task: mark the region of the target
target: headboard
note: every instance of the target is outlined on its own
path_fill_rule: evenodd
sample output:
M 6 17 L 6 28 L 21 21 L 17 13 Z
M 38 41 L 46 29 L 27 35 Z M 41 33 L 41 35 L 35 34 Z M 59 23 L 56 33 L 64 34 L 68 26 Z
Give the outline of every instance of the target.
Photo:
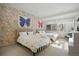
M 19 29 L 18 32 L 32 32 L 34 30 L 32 29 Z
M 19 32 L 33 32 L 33 29 L 19 29 L 17 32 L 18 37 L 19 36 Z

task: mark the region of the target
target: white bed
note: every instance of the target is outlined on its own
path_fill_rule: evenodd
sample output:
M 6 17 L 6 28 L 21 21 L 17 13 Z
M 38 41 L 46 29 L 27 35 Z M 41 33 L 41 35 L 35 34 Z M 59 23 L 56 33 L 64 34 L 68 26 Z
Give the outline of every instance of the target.
M 42 47 L 50 44 L 51 42 L 50 38 L 48 37 L 44 34 L 36 34 L 30 33 L 28 36 L 26 32 L 20 32 L 20 36 L 18 37 L 17 42 L 30 49 L 32 52 L 37 53 L 37 50 Z

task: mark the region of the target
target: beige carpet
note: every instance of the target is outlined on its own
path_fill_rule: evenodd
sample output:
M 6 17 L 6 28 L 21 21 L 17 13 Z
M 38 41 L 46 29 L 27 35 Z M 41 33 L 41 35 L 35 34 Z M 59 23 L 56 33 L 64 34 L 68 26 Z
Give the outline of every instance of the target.
M 22 46 L 15 44 L 17 45 L 13 45 L 6 47 L 0 48 L 0 56 L 32 56 L 32 53 L 26 48 Z M 55 48 L 50 45 L 49 47 L 48 47 L 44 50 L 37 54 L 37 56 L 67 56 L 68 55 L 68 51 L 62 49 L 56 48 Z
M 29 51 L 29 50 L 24 47 L 17 44 L 15 45 L 8 46 L 6 47 L 0 48 L 0 55 L 3 56 L 29 56 L 33 54 Z
M 51 46 L 48 47 L 48 48 L 38 54 L 38 56 L 67 56 L 68 54 L 68 52 L 61 49 L 55 48 L 54 48 Z

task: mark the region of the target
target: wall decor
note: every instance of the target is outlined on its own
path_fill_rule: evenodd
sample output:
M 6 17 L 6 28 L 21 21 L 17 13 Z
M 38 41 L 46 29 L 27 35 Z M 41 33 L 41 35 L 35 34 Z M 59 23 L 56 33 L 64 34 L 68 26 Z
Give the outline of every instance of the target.
M 57 29 L 57 24 L 49 24 L 47 25 L 46 26 L 46 30 L 49 31 L 56 31 Z
M 43 21 L 41 20 L 40 19 L 37 23 L 37 27 L 39 28 L 43 28 Z
M 51 27 L 52 25 L 51 29 L 52 31 L 56 31 L 57 29 L 57 24 L 52 24 Z
M 59 31 L 63 31 L 63 24 L 58 24 L 57 27 L 58 32 Z
M 63 31 L 64 27 L 63 28 L 63 24 L 50 24 L 46 25 L 46 30 L 49 31 Z
M 46 29 L 47 31 L 51 31 L 51 25 L 49 24 L 50 25 L 46 25 Z
M 22 28 L 26 28 L 30 26 L 30 18 L 29 18 L 25 16 L 19 16 L 19 20 L 18 24 L 19 22 L 19 27 Z

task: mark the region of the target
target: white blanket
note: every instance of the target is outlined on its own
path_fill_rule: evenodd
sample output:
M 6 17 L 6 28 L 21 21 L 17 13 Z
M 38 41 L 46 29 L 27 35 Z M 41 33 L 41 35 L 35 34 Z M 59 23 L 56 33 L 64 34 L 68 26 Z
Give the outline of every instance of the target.
M 50 38 L 48 38 L 48 37 L 43 35 L 43 36 L 39 34 L 34 34 L 36 35 L 30 34 L 32 35 L 25 35 L 19 36 L 18 40 L 17 38 L 17 42 L 18 42 L 32 50 L 32 52 L 37 52 L 37 49 L 43 46 L 50 44 L 51 42 Z

